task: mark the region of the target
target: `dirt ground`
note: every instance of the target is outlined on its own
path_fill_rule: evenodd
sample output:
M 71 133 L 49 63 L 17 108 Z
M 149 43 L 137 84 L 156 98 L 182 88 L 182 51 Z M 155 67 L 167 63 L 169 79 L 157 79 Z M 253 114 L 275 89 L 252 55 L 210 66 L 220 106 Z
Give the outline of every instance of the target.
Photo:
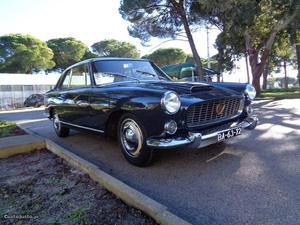
M 32 153 L 19 155 L 0 160 L 0 225 L 13 224 L 19 225 L 24 224 L 95 224 L 99 225 L 118 224 L 126 225 L 141 224 L 156 224 L 152 219 L 147 216 L 141 211 L 128 206 L 111 193 L 106 190 L 83 173 L 73 168 L 63 160 L 46 150 L 42 150 Z

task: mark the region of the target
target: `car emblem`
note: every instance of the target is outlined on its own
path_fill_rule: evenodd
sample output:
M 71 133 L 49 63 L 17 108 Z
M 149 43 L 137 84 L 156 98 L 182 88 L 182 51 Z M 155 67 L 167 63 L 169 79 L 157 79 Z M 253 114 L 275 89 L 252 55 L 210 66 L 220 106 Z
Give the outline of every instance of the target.
M 225 104 L 224 103 L 220 103 L 216 105 L 215 111 L 217 115 L 222 115 L 225 109 Z

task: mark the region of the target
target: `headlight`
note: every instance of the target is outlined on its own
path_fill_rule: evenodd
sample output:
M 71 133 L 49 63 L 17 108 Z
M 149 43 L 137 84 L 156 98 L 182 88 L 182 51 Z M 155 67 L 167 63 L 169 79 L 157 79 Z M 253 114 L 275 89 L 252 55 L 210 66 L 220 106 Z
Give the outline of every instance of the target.
M 178 96 L 175 92 L 171 91 L 169 91 L 165 93 L 161 100 L 161 103 L 163 108 L 166 112 L 166 113 L 170 114 L 174 114 L 178 112 L 180 108 L 181 104 L 180 100 Z
M 247 84 L 245 92 L 249 97 L 251 101 L 252 100 L 256 97 L 256 91 L 254 87 L 252 86 L 254 85 L 248 84 Z

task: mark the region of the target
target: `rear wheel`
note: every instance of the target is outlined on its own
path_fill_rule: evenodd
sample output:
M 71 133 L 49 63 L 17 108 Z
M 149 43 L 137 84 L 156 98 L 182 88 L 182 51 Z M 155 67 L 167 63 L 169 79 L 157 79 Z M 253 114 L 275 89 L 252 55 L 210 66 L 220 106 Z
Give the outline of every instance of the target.
M 128 161 L 132 164 L 138 166 L 145 166 L 152 162 L 152 149 L 147 148 L 145 139 L 146 135 L 145 131 L 143 127 L 135 116 L 131 114 L 125 114 L 119 119 L 118 130 L 118 138 L 119 144 L 123 154 Z
M 62 137 L 67 137 L 69 134 L 70 129 L 62 125 L 62 123 L 61 123 L 57 114 L 54 114 L 53 117 L 53 126 L 55 131 L 57 135 L 57 136 Z

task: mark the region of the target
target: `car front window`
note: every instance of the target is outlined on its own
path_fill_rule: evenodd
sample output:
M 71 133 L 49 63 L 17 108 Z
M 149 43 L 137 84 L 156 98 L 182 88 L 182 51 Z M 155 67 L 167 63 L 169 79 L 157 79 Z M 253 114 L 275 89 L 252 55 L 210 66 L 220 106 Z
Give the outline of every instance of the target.
M 96 85 L 99 85 L 109 83 L 137 80 L 143 81 L 146 80 L 169 80 L 168 76 L 161 71 L 154 65 L 148 61 L 134 60 L 105 60 L 99 61 L 94 62 L 93 68 Z

